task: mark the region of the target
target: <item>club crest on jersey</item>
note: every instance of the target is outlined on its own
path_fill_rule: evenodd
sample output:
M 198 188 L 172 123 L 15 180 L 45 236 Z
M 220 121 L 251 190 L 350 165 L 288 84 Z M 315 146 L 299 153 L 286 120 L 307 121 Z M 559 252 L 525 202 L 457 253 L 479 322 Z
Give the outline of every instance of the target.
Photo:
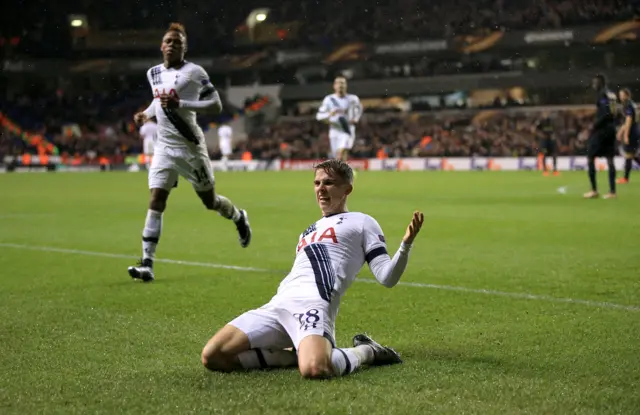
M 378 235 L 379 240 L 384 243 L 386 243 L 385 237 L 382 235 Z
M 338 243 L 334 227 L 330 227 L 326 229 L 319 235 L 317 231 L 314 231 L 311 235 L 307 234 L 303 234 L 303 236 L 300 241 L 297 247 L 297 251 L 298 253 L 301 249 L 310 244 L 324 242 Z M 315 230 L 315 224 L 313 225 Z

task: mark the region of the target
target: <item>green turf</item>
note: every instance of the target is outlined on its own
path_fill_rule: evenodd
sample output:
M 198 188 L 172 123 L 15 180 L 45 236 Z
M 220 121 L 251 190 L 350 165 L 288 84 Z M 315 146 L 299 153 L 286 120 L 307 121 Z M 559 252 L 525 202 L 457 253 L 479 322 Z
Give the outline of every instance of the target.
M 404 284 L 390 290 L 374 284 L 355 283 L 344 298 L 337 324 L 337 342 L 347 347 L 353 334 L 365 330 L 381 342 L 394 346 L 405 357 L 404 365 L 361 371 L 351 376 L 327 382 L 303 381 L 294 370 L 224 375 L 206 372 L 200 364 L 199 351 L 213 332 L 239 313 L 267 302 L 292 262 L 299 233 L 318 218 L 310 174 L 301 172 L 218 173 L 218 190 L 249 211 L 255 235 L 250 249 L 240 249 L 233 225 L 205 210 L 184 181 L 171 197 L 157 256 L 161 258 L 264 268 L 272 271 L 254 272 L 157 263 L 155 284 L 132 283 L 125 270 L 131 259 L 31 250 L 24 247 L 48 247 L 139 256 L 141 230 L 146 210 L 146 176 L 142 173 L 0 175 L 0 271 L 0 413 L 291 413 L 295 414 L 540 413 L 640 413 L 640 181 L 620 188 L 618 200 L 581 200 L 588 183 L 584 173 L 566 173 L 559 177 L 542 178 L 538 173 L 462 173 L 366 172 L 359 174 L 349 208 L 370 213 L 381 223 L 392 251 L 398 244 L 414 208 L 424 210 L 427 222 L 414 247 L 408 270 L 401 281 L 542 296 L 532 299 Z M 552 302 L 551 298 L 591 301 L 587 303 Z M 559 186 L 567 186 L 567 195 L 556 192 Z M 600 174 L 601 187 L 606 188 L 606 175 Z M 360 277 L 372 278 L 366 268 Z

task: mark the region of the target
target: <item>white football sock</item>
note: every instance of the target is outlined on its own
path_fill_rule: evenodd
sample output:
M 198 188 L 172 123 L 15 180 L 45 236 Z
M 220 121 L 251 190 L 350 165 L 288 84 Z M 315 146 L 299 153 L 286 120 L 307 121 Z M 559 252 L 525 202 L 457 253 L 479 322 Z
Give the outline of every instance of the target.
M 162 226 L 162 212 L 158 212 L 153 210 L 148 210 L 148 211 L 142 235 L 143 260 L 148 259 L 152 261 L 155 259 L 155 251 L 161 234 Z
M 243 352 L 238 355 L 238 359 L 242 367 L 247 370 L 252 369 L 281 368 L 295 366 L 297 365 L 297 357 L 295 352 L 287 350 L 280 350 L 253 349 Z
M 335 377 L 336 376 L 343 376 L 352 373 L 364 363 L 356 352 L 356 348 L 344 348 L 346 349 L 333 348 L 331 355 L 331 361 Z

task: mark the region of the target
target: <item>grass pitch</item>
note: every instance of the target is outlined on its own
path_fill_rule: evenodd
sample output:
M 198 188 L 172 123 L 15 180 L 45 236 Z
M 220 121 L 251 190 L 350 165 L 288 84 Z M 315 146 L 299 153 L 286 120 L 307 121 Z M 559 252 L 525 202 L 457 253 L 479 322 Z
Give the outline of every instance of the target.
M 131 282 L 125 269 L 140 255 L 140 237 L 148 201 L 145 173 L 71 174 L 0 174 L 0 413 L 224 413 L 367 414 L 460 413 L 640 413 L 640 180 L 619 189 L 619 200 L 581 200 L 588 183 L 585 173 L 569 173 L 545 179 L 536 173 L 363 172 L 357 177 L 349 208 L 374 215 L 383 227 L 391 252 L 397 247 L 413 209 L 425 211 L 425 225 L 415 244 L 403 284 L 392 289 L 357 281 L 344 297 L 337 323 L 337 342 L 346 347 L 354 334 L 365 330 L 382 343 L 395 347 L 406 359 L 403 365 L 361 371 L 351 376 L 324 382 L 303 381 L 294 369 L 224 375 L 206 372 L 199 362 L 200 351 L 213 332 L 239 313 L 267 302 L 292 264 L 298 235 L 320 216 L 315 204 L 310 172 L 273 172 L 265 173 L 217 173 L 217 190 L 248 210 L 255 235 L 250 249 L 240 249 L 233 224 L 205 210 L 184 180 L 171 196 L 157 256 L 174 262 L 157 262 L 155 284 Z M 216 265 L 236 265 L 260 270 L 220 269 Z M 606 191 L 606 175 L 599 174 L 600 186 Z M 366 266 L 359 278 L 372 278 Z

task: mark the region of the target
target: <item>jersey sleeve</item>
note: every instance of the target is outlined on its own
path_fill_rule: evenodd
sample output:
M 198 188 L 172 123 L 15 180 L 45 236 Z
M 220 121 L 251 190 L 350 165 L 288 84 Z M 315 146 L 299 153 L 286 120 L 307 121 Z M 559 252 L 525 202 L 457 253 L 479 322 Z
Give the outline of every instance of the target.
M 353 98 L 354 102 L 353 121 L 358 122 L 360 119 L 363 113 L 363 107 L 360 100 L 358 96 L 354 95 Z
M 151 102 L 147 108 L 143 111 L 145 115 L 149 118 L 155 117 L 155 97 L 152 97 L 152 101 Z M 154 67 L 153 67 L 148 70 L 146 74 L 148 82 L 152 92 L 152 96 L 154 95 L 153 89 L 152 74 Z
M 363 227 L 363 248 L 366 262 L 370 264 L 373 260 L 382 255 L 388 255 L 386 241 L 382 229 L 376 220 L 369 216 L 365 216 Z
M 149 84 L 150 87 L 152 87 L 151 71 L 154 69 L 152 68 L 151 68 L 147 70 L 146 74 L 147 80 Z
M 625 116 L 629 116 L 634 117 L 634 108 L 630 105 L 626 105 L 624 109 L 624 112 Z
M 407 265 L 411 246 L 402 243 L 392 259 L 387 252 L 385 238 L 379 225 L 372 217 L 366 217 L 363 232 L 364 241 L 363 246 L 365 254 L 365 258 L 371 271 L 378 282 L 388 288 L 394 287 L 400 279 Z
M 216 92 L 215 88 L 211 82 L 207 73 L 205 69 L 200 66 L 195 66 L 192 76 L 194 81 L 199 85 L 199 101 L 213 99 Z
M 600 96 L 597 107 L 597 112 L 596 119 L 594 125 L 594 129 L 597 129 L 610 122 L 614 121 L 614 115 L 616 104 L 616 99 L 615 94 L 609 92 L 605 92 Z
M 198 91 L 198 100 L 190 100 L 180 99 L 179 107 L 185 109 L 197 112 L 208 112 L 212 110 L 219 112 L 222 110 L 222 104 L 218 93 L 209 79 L 208 75 L 204 69 L 198 65 L 194 65 L 194 67 L 191 71 L 191 81 L 197 83 Z
M 316 115 L 316 119 L 319 121 L 325 121 L 329 120 L 330 116 L 331 109 L 331 105 L 329 97 L 328 96 L 324 98 L 322 103 L 318 110 L 317 114 Z

